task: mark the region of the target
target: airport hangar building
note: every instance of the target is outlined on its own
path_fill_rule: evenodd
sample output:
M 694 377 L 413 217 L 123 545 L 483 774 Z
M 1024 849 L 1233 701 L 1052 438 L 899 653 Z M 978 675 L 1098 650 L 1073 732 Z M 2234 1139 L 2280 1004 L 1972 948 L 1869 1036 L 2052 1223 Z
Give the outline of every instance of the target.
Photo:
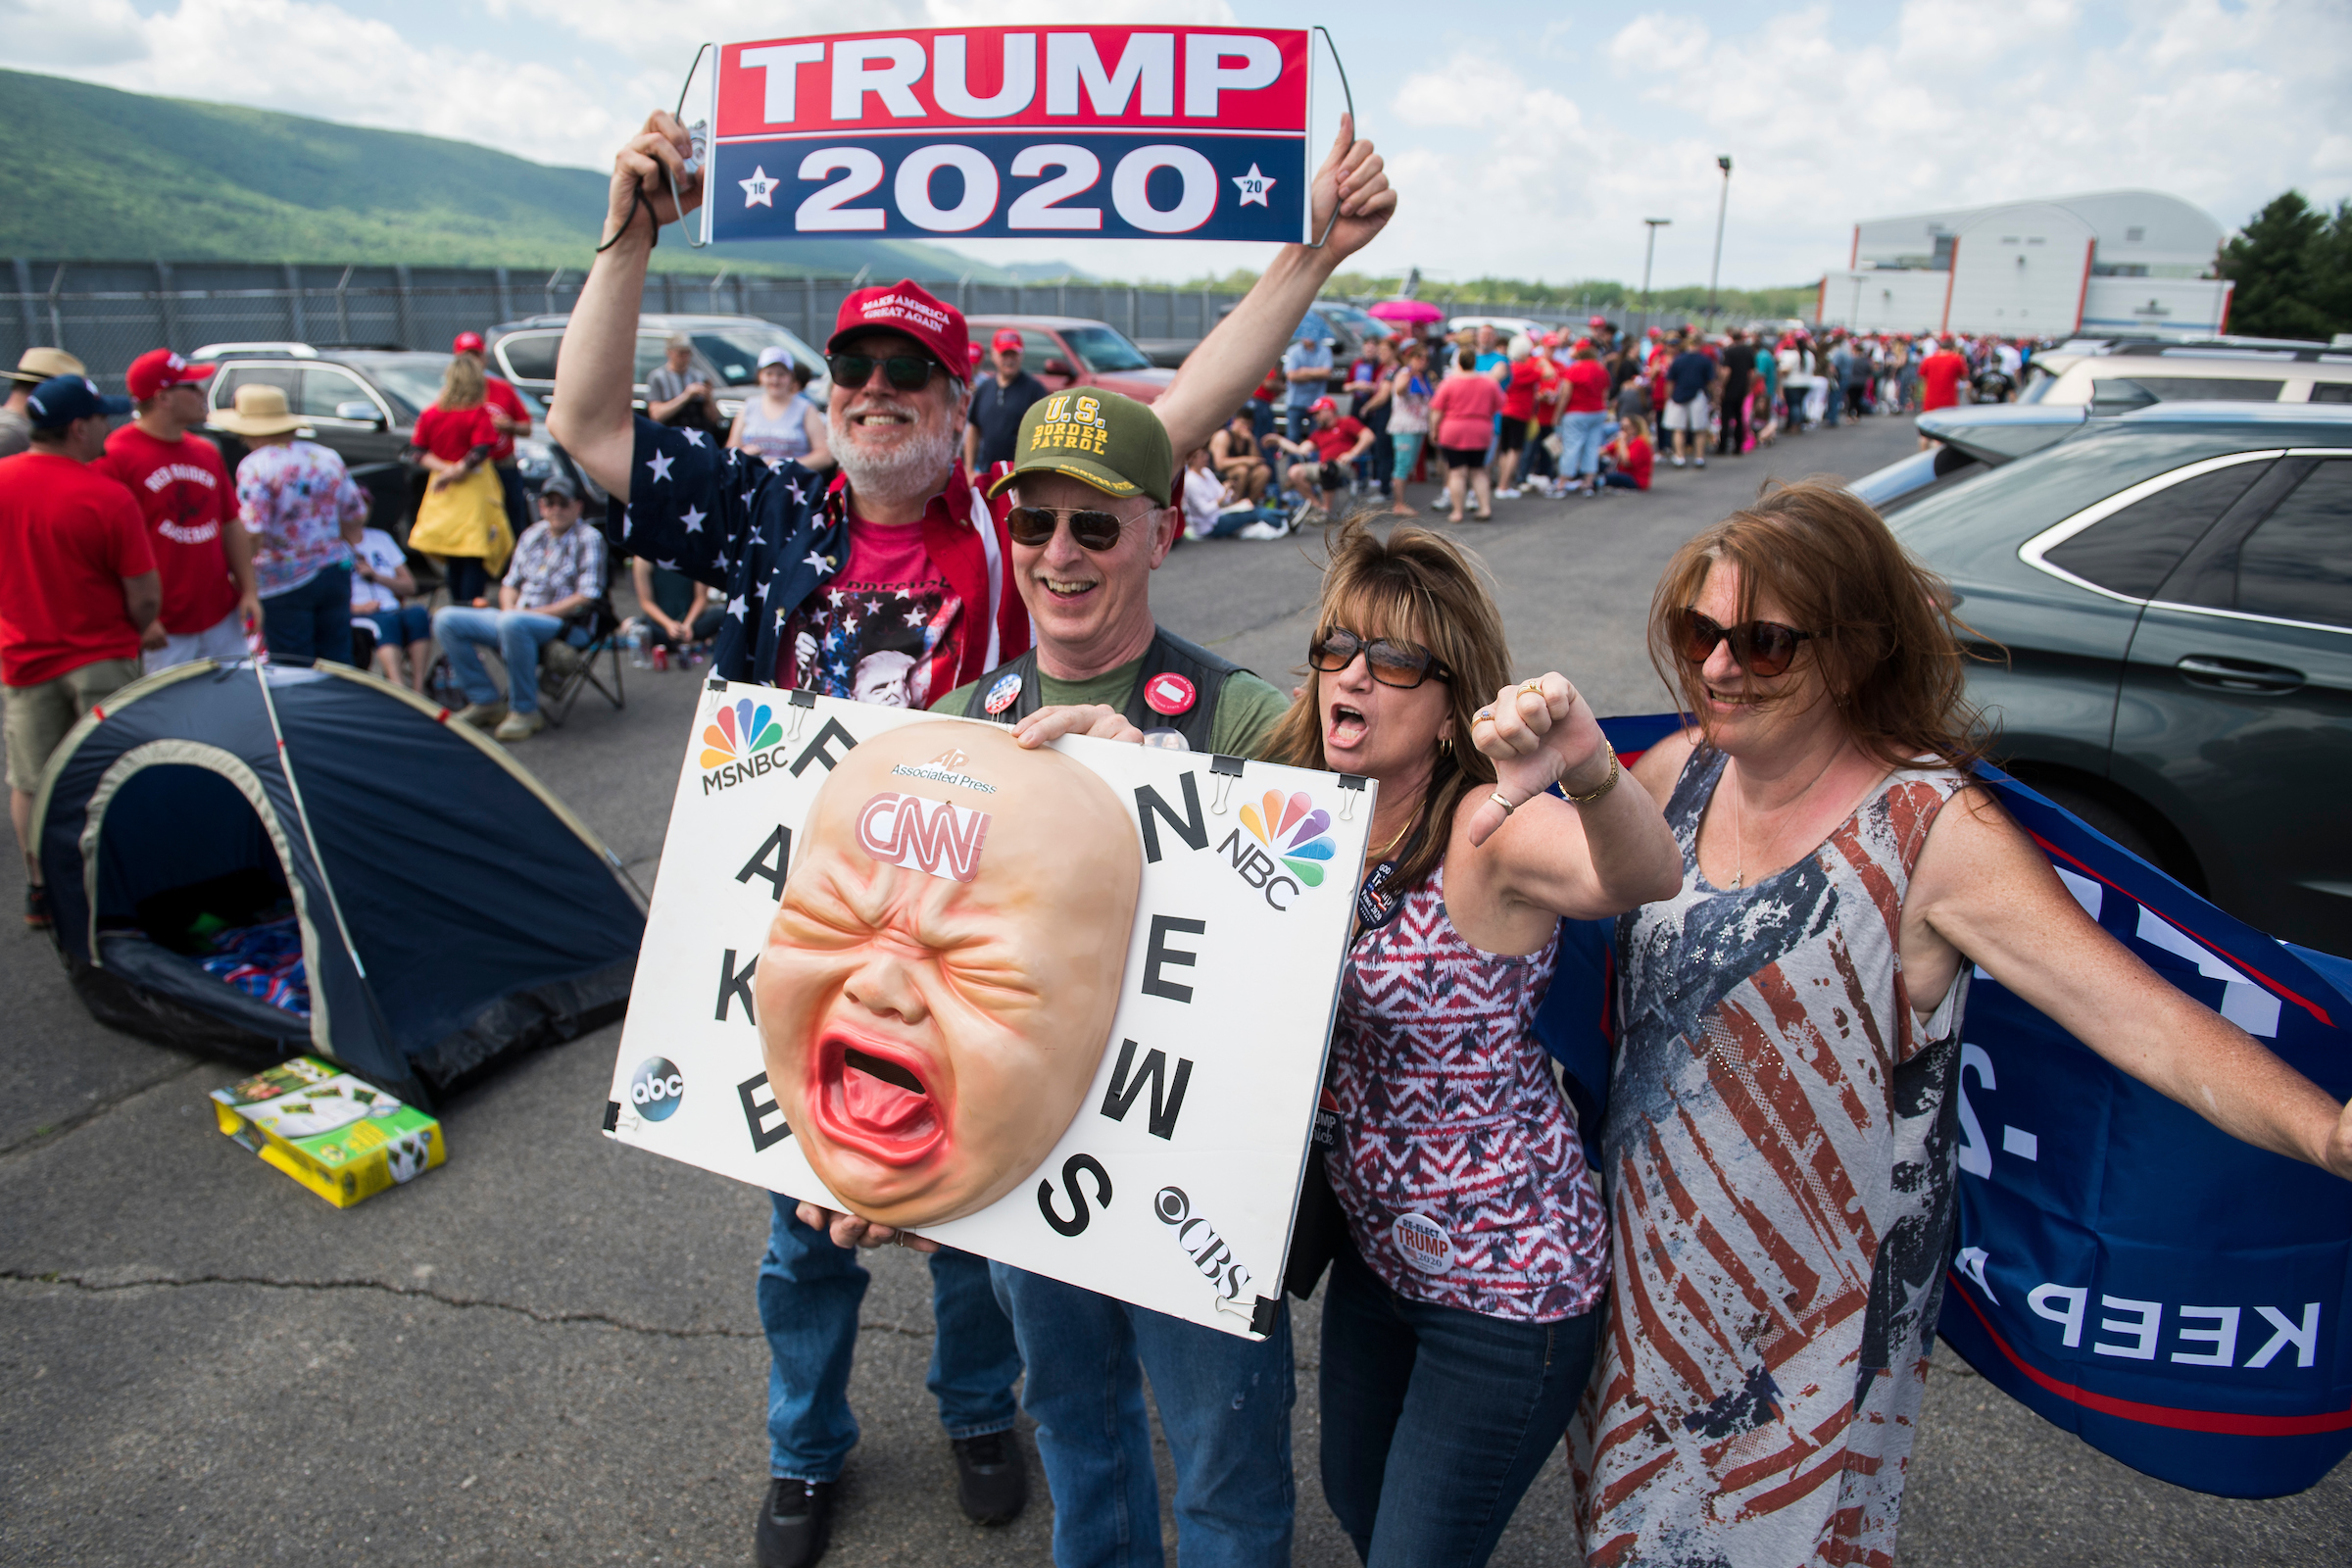
M 2206 211 L 2176 197 L 2148 190 L 2128 189 L 1878 219 L 1856 223 L 1847 269 L 1827 273 L 1821 285 L 1817 316 L 1822 322 L 1861 330 L 1925 331 L 2043 337 L 2124 334 L 2188 338 L 2226 331 L 2232 284 L 2214 275 L 2224 230 Z

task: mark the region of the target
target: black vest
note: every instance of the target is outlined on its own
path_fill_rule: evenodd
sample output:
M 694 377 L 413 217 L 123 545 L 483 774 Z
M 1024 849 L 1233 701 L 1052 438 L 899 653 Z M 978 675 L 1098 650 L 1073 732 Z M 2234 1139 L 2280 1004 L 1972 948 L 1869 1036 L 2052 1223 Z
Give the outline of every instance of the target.
M 1182 737 L 1189 751 L 1210 753 L 1214 718 L 1223 684 L 1242 667 L 1155 625 L 1153 639 L 1148 648 L 1122 709 L 1125 717 L 1145 731 L 1172 730 Z M 1037 653 L 1034 645 L 1028 652 L 979 678 L 967 715 L 992 719 L 1009 725 L 1043 706 Z M 1164 673 L 1177 674 L 1192 683 L 1197 697 L 1185 712 L 1171 715 L 1154 711 L 1143 700 L 1152 680 Z M 1013 702 L 997 713 L 988 713 L 984 705 L 991 690 L 1006 674 L 1018 675 L 1021 684 Z

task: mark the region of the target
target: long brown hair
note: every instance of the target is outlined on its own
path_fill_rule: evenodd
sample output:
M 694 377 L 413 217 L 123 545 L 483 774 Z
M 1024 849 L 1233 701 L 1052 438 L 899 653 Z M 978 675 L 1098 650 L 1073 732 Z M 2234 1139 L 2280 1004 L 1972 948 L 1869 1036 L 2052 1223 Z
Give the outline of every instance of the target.
M 1510 663 L 1500 613 L 1488 587 L 1483 563 L 1448 537 L 1421 527 L 1399 523 L 1383 540 L 1359 516 L 1343 523 L 1331 537 L 1310 647 L 1339 625 L 1366 638 L 1409 641 L 1429 651 L 1453 672 L 1446 688 L 1454 739 L 1440 746 L 1420 810 L 1404 841 L 1410 848 L 1390 886 L 1408 889 L 1429 875 L 1446 851 L 1455 808 L 1470 791 L 1494 787 L 1494 764 L 1469 742 L 1474 714 L 1508 680 Z M 1310 668 L 1298 671 L 1311 677 L 1269 736 L 1262 755 L 1269 761 L 1326 770 L 1317 681 Z
M 1805 644 L 1842 722 L 1857 747 L 1888 767 L 1908 767 L 1925 756 L 1963 768 L 1984 754 L 1984 715 L 1967 700 L 1962 637 L 1979 635 L 1954 616 L 1948 585 L 1910 558 L 1874 509 L 1837 480 L 1816 478 L 1779 486 L 1689 541 L 1666 566 L 1653 599 L 1647 637 L 1651 662 L 1688 712 L 1705 714 L 1702 671 L 1678 653 L 1677 623 L 1718 561 L 1736 566 L 1740 575 L 1739 622 L 1754 619 L 1756 603 L 1769 596 L 1813 639 Z
M 456 355 L 445 369 L 442 388 L 434 406 L 445 411 L 457 412 L 480 406 L 486 401 L 486 382 L 485 373 L 478 362 L 468 355 Z

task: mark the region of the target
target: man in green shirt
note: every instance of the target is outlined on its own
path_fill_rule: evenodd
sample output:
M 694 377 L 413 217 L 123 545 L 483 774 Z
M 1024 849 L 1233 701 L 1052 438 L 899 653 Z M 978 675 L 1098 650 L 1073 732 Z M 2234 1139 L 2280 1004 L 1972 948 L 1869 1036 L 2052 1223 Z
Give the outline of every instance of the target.
M 1040 399 L 1020 421 L 1011 470 L 995 487 L 1014 491 L 1009 520 L 1013 577 L 1037 636 L 1032 651 L 939 699 L 933 710 L 1017 723 L 1044 708 L 1094 708 L 1085 722 L 1056 726 L 1185 750 L 1252 757 L 1290 702 L 1263 679 L 1155 625 L 1149 603 L 1150 574 L 1167 558 L 1184 524 L 1175 503 L 1173 452 L 1165 428 L 1148 407 L 1114 393 L 1083 389 Z

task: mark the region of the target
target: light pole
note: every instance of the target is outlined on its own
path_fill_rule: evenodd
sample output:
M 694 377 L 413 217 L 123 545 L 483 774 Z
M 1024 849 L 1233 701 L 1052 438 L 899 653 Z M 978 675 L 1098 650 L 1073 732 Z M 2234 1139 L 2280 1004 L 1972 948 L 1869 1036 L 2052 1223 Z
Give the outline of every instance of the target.
M 1728 205 L 1728 189 L 1734 162 L 1729 155 L 1718 156 L 1717 163 L 1723 174 L 1723 184 L 1719 202 L 1718 221 L 1707 302 L 1707 310 L 1710 316 L 1715 311 L 1725 216 Z
M 1647 228 L 1642 296 L 1643 316 L 1651 315 L 1650 288 L 1652 264 L 1656 232 L 1659 227 L 1669 225 L 1673 220 L 1664 218 L 1651 218 L 1642 220 Z

